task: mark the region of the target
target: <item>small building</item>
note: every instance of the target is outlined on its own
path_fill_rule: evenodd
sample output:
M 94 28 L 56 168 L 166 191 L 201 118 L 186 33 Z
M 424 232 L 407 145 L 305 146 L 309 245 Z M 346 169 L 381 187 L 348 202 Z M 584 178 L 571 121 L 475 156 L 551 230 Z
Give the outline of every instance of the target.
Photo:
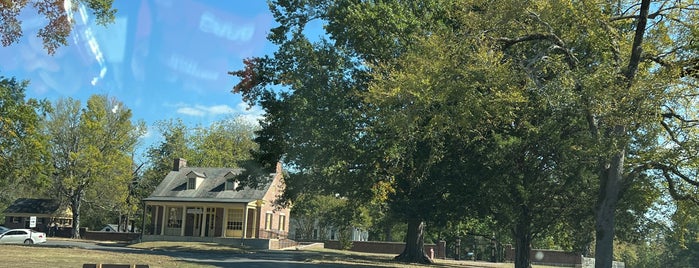
M 186 167 L 186 160 L 178 158 L 174 162 L 173 168 L 148 198 L 144 199 L 146 210 L 150 212 L 150 221 L 146 226 L 142 240 L 147 241 L 207 241 L 228 244 L 244 244 L 248 246 L 260 248 L 270 248 L 272 238 L 276 240 L 286 238 L 289 227 L 289 209 L 275 206 L 275 201 L 282 195 L 284 188 L 281 165 L 277 165 L 276 172 L 271 174 L 267 183 L 256 189 L 247 188 L 239 189 L 236 177 L 244 170 L 229 168 L 212 168 Z
M 4 211 L 5 219 L 4 226 L 11 229 L 24 228 L 29 228 L 30 224 L 30 217 L 36 216 L 36 225 L 35 230 L 48 232 L 50 227 L 55 224 L 59 228 L 72 228 L 72 213 L 68 206 L 63 206 L 57 200 L 51 199 L 39 199 L 21 198 L 16 200 Z
M 132 228 L 132 225 L 124 226 L 122 224 L 121 229 L 119 224 L 108 224 L 98 231 L 103 232 L 131 232 Z M 137 232 L 138 232 L 138 228 L 135 228 L 134 231 Z

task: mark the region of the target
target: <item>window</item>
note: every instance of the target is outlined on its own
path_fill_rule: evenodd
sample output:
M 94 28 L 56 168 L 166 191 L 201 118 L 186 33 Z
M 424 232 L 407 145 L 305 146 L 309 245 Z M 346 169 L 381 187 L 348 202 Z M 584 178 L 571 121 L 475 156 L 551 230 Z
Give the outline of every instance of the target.
M 243 217 L 244 215 L 242 207 L 241 209 L 230 209 L 228 210 L 228 214 L 227 229 L 230 230 L 242 230 L 243 228 Z
M 168 216 L 168 223 L 167 227 L 170 228 L 181 228 L 182 224 L 182 208 L 177 208 L 173 207 L 169 209 Z
M 271 230 L 272 228 L 272 224 L 273 214 L 271 212 L 267 212 L 266 215 L 265 226 L 265 230 Z
M 195 189 L 196 187 L 196 178 L 188 178 L 187 190 L 188 189 Z
M 286 217 L 285 215 L 280 215 L 279 218 L 279 230 L 281 231 L 285 231 L 285 227 Z
M 237 181 L 235 181 L 227 180 L 225 184 L 225 190 L 236 190 L 236 189 L 238 186 L 239 182 Z
M 10 222 L 15 223 L 20 223 L 21 219 L 21 217 L 10 217 Z

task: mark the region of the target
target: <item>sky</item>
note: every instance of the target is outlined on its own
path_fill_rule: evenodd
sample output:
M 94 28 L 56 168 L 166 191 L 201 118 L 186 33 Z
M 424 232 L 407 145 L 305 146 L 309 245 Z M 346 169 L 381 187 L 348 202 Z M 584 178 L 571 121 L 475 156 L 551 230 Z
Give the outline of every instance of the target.
M 106 27 L 96 25 L 90 11 L 80 7 L 73 15 L 74 27 L 68 46 L 60 47 L 54 55 L 48 55 L 35 33 L 46 21 L 31 10 L 25 10 L 21 15 L 24 35 L 19 42 L 7 47 L 0 47 L 0 75 L 30 81 L 26 94 L 28 98 L 55 100 L 65 97 L 81 100 L 83 105 L 92 94 L 100 94 L 115 98 L 133 111 L 133 121 L 142 120 L 146 122 L 149 132 L 142 138 L 141 147 L 145 147 L 159 140 L 160 136 L 153 124 L 159 120 L 180 119 L 189 127 L 207 126 L 212 122 L 233 116 L 240 116 L 255 122 L 263 114 L 259 107 L 248 107 L 237 94 L 230 93 L 237 80 L 226 72 L 241 69 L 244 58 L 274 53 L 275 47 L 265 38 L 275 23 L 265 0 L 244 1 L 130 0 L 115 1 L 113 7 L 117 9 L 116 20 Z

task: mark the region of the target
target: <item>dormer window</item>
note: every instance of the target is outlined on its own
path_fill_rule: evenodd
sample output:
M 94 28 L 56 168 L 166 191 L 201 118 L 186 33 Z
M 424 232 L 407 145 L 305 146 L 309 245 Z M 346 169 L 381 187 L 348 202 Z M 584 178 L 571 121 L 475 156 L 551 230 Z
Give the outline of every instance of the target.
M 239 182 L 236 178 L 236 174 L 235 174 L 231 171 L 227 172 L 224 177 L 226 179 L 225 186 L 225 190 L 234 190 L 238 187 L 239 183 Z
M 196 189 L 196 178 L 188 178 L 187 190 L 188 189 Z
M 236 190 L 239 184 L 239 181 L 235 180 L 227 180 L 226 183 L 225 190 Z
M 206 177 L 206 173 L 201 173 L 194 171 L 190 171 L 187 175 L 188 180 L 187 185 L 187 189 L 189 190 L 198 188 Z

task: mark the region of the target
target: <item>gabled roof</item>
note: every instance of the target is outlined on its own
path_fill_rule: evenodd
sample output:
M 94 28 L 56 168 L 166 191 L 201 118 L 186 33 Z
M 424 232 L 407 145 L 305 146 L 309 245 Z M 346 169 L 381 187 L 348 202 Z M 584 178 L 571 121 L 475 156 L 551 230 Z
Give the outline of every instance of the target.
M 189 172 L 188 172 L 186 176 L 189 177 L 193 177 L 206 178 L 206 173 L 202 173 L 195 171 L 197 170 L 193 170 Z M 195 176 L 190 176 L 193 174 Z
M 251 189 L 247 187 L 241 190 L 225 190 L 226 176 L 228 173 L 239 174 L 243 171 L 242 169 L 222 168 L 212 168 L 184 167 L 176 171 L 170 171 L 167 175 L 154 191 L 145 201 L 167 201 L 190 202 L 230 202 L 232 203 L 241 202 L 245 203 L 263 199 L 271 184 L 273 177 L 264 185 L 256 189 Z M 193 173 L 198 174 L 206 174 L 200 185 L 195 189 L 187 189 L 188 174 Z
M 60 204 L 57 200 L 49 199 L 37 199 L 22 198 L 15 200 L 13 204 L 8 207 L 4 212 L 6 214 L 28 214 L 47 215 L 56 214 L 60 212 Z

